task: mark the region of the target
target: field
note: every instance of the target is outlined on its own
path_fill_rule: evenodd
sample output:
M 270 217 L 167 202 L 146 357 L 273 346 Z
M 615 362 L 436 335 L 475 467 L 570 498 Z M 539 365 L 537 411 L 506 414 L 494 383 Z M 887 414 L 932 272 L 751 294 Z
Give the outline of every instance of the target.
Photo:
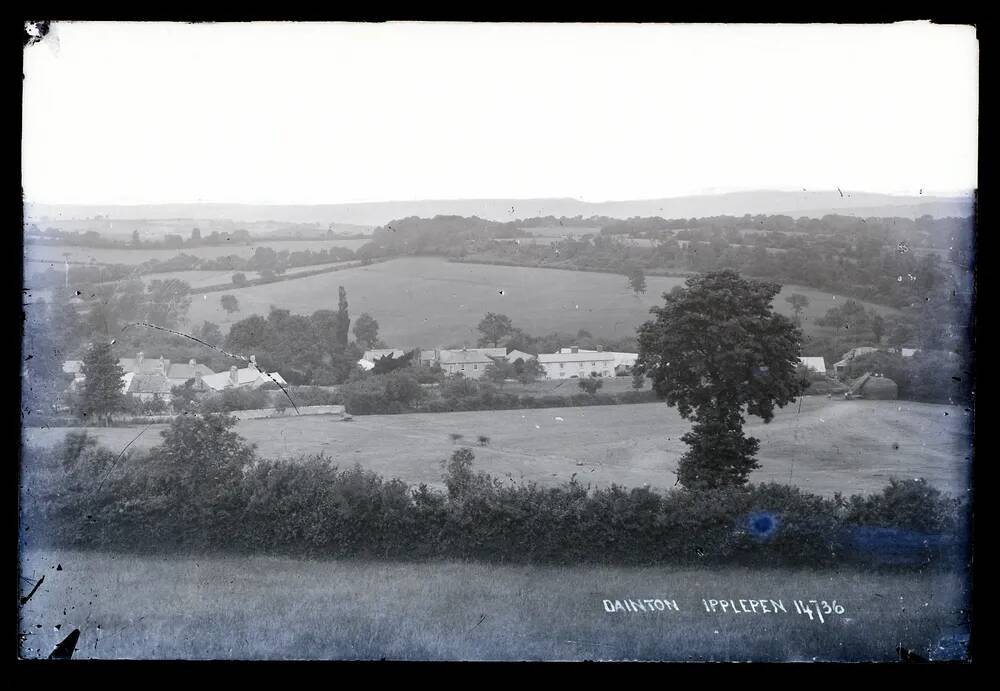
M 898 644 L 932 661 L 965 657 L 967 590 L 959 574 L 822 572 L 783 570 L 575 567 L 511 567 L 450 562 L 417 564 L 295 560 L 281 558 L 141 557 L 60 551 L 22 554 L 21 594 L 26 594 L 42 574 L 46 580 L 19 613 L 20 655 L 25 658 L 46 657 L 74 628 L 81 631 L 74 659 L 248 659 L 685 660 L 896 660 Z M 780 599 L 787 611 L 764 614 L 707 612 L 701 599 Z M 604 600 L 671 599 L 677 611 L 606 612 Z M 796 613 L 792 600 L 834 600 L 845 612 L 812 620 Z
M 61 269 L 67 253 L 71 262 L 93 262 L 109 264 L 140 264 L 153 259 L 164 261 L 183 253 L 203 258 L 214 258 L 232 255 L 244 258 L 252 257 L 257 247 L 268 247 L 278 251 L 317 251 L 338 246 L 355 250 L 367 243 L 368 239 L 280 241 L 263 239 L 248 245 L 244 244 L 173 249 L 150 249 L 98 248 L 35 244 L 25 244 L 25 257 L 33 261 L 27 265 L 31 270 L 44 270 L 49 267 Z
M 442 461 L 458 447 L 449 435 L 462 434 L 461 443 L 474 447 L 476 468 L 510 482 L 533 481 L 550 486 L 567 481 L 575 474 L 584 484 L 673 487 L 677 461 L 686 448 L 679 438 L 691 426 L 663 403 L 628 405 L 355 417 L 350 423 L 325 415 L 242 421 L 235 431 L 256 444 L 262 457 L 292 457 L 306 453 L 323 453 L 340 466 L 358 463 L 387 477 L 441 487 Z M 752 475 L 752 481 L 789 483 L 823 495 L 879 492 L 893 478 L 923 477 L 934 486 L 957 496 L 967 490 L 971 443 L 968 413 L 957 407 L 897 401 L 850 401 L 804 396 L 800 413 L 797 404 L 779 411 L 770 425 L 751 417 L 746 432 L 762 440 L 759 455 L 762 467 Z M 121 449 L 138 436 L 131 449 L 149 448 L 159 443 L 162 425 L 90 429 L 108 448 Z M 64 438 L 67 428 L 24 429 L 24 443 L 48 445 Z M 490 437 L 489 446 L 477 446 L 479 434 Z
M 403 258 L 338 272 L 229 291 L 238 299 L 242 311 L 227 315 L 217 300 L 193 301 L 188 320 L 196 326 L 207 319 L 227 329 L 230 324 L 253 314 L 266 314 L 272 305 L 305 315 L 319 309 L 336 309 L 337 286 L 345 286 L 352 316 L 368 312 L 379 322 L 381 339 L 395 347 L 431 347 L 464 344 L 475 345 L 479 335 L 475 326 L 488 311 L 509 315 L 516 326 L 536 335 L 558 331 L 576 334 L 582 328 L 596 336 L 612 339 L 633 334 L 637 326 L 650 317 L 649 308 L 662 303 L 662 294 L 683 283 L 684 278 L 647 276 L 647 293 L 635 297 L 623 276 L 612 274 L 450 262 L 437 258 Z M 773 303 L 776 311 L 791 316 L 791 308 L 783 298 L 792 292 L 807 295 L 811 303 L 803 315 L 805 327 L 843 299 L 809 288 L 787 285 Z

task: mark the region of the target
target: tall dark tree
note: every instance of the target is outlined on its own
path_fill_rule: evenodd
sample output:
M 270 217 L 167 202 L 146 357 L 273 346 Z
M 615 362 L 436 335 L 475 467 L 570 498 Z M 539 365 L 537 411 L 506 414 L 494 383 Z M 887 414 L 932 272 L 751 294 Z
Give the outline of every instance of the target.
M 220 297 L 220 303 L 224 310 L 229 314 L 239 311 L 239 304 L 237 298 L 233 295 L 227 294 Z
M 681 438 L 690 447 L 679 463 L 678 480 L 687 489 L 704 489 L 745 484 L 751 471 L 760 466 L 754 457 L 760 442 L 743 434 L 746 413 L 770 422 L 775 406 L 782 407 L 799 396 L 807 384 L 796 372 L 803 335 L 791 320 L 772 311 L 772 301 L 781 289 L 779 284 L 745 280 L 733 271 L 722 271 L 689 278 L 684 290 L 664 294 L 665 305 L 651 309 L 656 318 L 643 324 L 638 332 L 639 356 L 633 371 L 635 377 L 649 376 L 656 394 L 694 423 L 692 430 Z
M 803 309 L 809 305 L 809 300 L 807 296 L 797 293 L 786 296 L 785 301 L 789 303 L 793 310 L 795 317 L 797 323 L 801 324 L 801 313 Z
M 346 294 L 346 289 L 342 286 L 338 286 L 338 321 L 336 333 L 336 343 L 340 351 L 346 349 L 349 341 L 350 325 L 350 319 Z
M 488 345 L 492 344 L 493 347 L 498 347 L 499 342 L 514 331 L 511 319 L 505 315 L 490 312 L 486 314 L 479 323 L 477 328 L 483 335 L 480 341 L 480 345 Z
M 112 353 L 112 346 L 108 343 L 101 342 L 93 344 L 83 358 L 82 372 L 85 378 L 80 398 L 80 414 L 109 424 L 111 415 L 115 412 L 125 409 L 126 399 L 122 391 L 124 371 L 118 364 Z

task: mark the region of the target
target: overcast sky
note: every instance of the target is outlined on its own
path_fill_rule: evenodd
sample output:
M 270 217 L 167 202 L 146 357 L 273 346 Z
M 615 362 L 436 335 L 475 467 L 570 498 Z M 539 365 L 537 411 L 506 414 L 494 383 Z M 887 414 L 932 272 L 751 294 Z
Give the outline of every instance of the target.
M 170 202 L 315 203 L 458 198 L 573 197 L 589 201 L 649 198 L 738 189 L 834 189 L 898 193 L 953 193 L 977 186 L 978 46 L 973 28 L 908 24 L 872 26 L 337 24 L 283 24 L 55 23 L 48 38 L 24 50 L 23 183 L 27 200 L 45 203 L 147 203 Z

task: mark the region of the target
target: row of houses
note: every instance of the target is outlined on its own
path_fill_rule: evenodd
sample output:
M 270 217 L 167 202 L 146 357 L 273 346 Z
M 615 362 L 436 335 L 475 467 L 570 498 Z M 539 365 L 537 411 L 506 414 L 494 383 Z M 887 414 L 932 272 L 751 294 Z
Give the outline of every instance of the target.
M 638 357 L 637 353 L 629 353 L 582 349 L 576 346 L 562 348 L 556 353 L 535 355 L 514 349 L 508 352 L 506 348 L 472 348 L 420 350 L 419 363 L 425 366 L 437 365 L 448 375 L 460 374 L 468 378 L 479 379 L 489 365 L 502 359 L 512 364 L 518 361 L 536 360 L 543 367 L 545 379 L 562 379 L 594 376 L 601 377 L 612 377 L 630 373 Z M 397 359 L 407 353 L 401 348 L 367 350 L 358 364 L 365 370 L 372 369 L 376 360 L 389 356 Z
M 256 389 L 268 383 L 277 383 L 283 386 L 287 383 L 278 372 L 266 372 L 258 368 L 255 357 L 251 356 L 249 366 L 242 368 L 231 366 L 228 371 L 217 372 L 191 358 L 187 363 L 172 362 L 160 356 L 156 359 L 147 359 L 141 351 L 136 358 L 120 358 L 118 364 L 124 372 L 122 379 L 122 393 L 135 396 L 144 401 L 158 399 L 170 402 L 172 389 L 193 380 L 195 390 L 219 392 L 236 388 Z M 70 360 L 63 363 L 63 372 L 75 375 L 70 388 L 77 388 L 86 380 L 82 370 L 83 362 L 79 360 Z

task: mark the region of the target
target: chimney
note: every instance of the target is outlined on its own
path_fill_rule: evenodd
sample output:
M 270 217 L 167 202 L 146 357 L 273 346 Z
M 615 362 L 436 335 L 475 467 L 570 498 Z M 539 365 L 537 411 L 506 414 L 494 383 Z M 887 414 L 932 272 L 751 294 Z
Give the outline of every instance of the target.
M 256 360 L 255 355 L 251 355 L 250 358 L 250 366 L 255 369 L 259 369 Z
M 136 362 L 136 371 L 141 373 L 144 358 L 144 354 L 141 350 L 137 355 Z
M 229 384 L 232 386 L 238 386 L 239 380 L 237 367 L 235 365 L 230 367 L 229 372 Z

